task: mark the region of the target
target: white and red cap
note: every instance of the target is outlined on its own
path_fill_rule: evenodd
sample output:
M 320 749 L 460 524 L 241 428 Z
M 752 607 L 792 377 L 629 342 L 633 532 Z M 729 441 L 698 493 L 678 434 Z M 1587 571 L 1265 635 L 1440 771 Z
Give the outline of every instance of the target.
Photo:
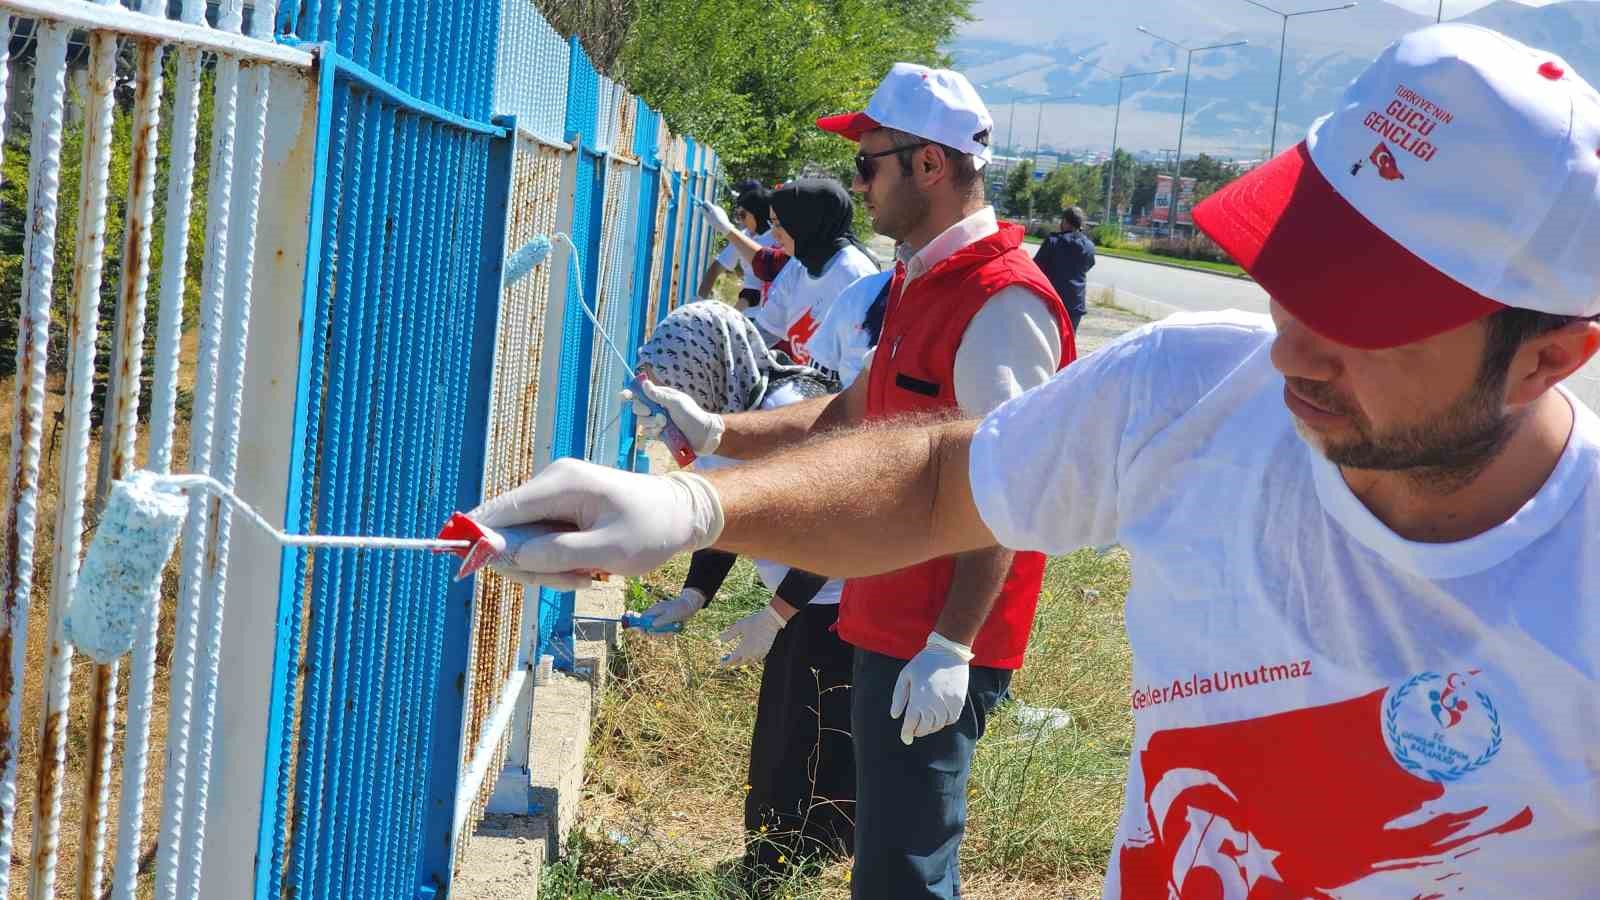
M 894 128 L 974 156 L 980 169 L 991 160 L 990 135 L 994 123 L 991 115 L 976 90 L 964 75 L 953 70 L 935 69 L 912 63 L 896 63 L 874 91 L 865 111 L 824 117 L 816 121 L 820 128 L 857 142 L 867 132 L 880 128 Z
M 1393 44 L 1348 88 L 1338 109 L 1314 123 L 1307 140 L 1228 185 L 1194 208 L 1194 221 L 1295 317 L 1331 340 L 1362 349 L 1392 347 L 1431 337 L 1509 306 L 1578 317 L 1600 313 L 1600 95 L 1560 58 L 1474 25 L 1446 24 L 1415 31 Z

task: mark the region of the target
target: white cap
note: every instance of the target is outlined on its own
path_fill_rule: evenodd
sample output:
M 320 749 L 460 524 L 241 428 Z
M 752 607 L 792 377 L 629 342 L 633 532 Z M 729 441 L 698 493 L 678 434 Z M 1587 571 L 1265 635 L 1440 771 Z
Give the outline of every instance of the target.
M 1454 328 L 1507 306 L 1578 317 L 1600 313 L 1600 95 L 1557 55 L 1529 47 L 1493 31 L 1463 23 L 1427 27 L 1399 39 L 1349 86 L 1337 110 L 1315 122 L 1305 142 L 1238 180 L 1196 209 L 1195 220 L 1297 317 L 1333 338 L 1357 346 L 1394 346 Z
M 912 63 L 896 63 L 878 86 L 864 111 L 820 118 L 816 123 L 823 129 L 857 142 L 866 132 L 879 128 L 897 129 L 974 156 L 980 169 L 991 160 L 990 138 L 994 120 L 976 90 L 963 74 L 952 70 L 935 69 Z

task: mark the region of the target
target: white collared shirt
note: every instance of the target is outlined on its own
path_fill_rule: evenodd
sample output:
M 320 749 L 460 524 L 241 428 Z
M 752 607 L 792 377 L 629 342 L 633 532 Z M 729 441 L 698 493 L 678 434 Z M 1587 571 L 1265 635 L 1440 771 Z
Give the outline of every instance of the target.
M 962 338 L 954 362 L 954 387 L 957 403 L 968 416 L 983 416 L 1011 398 L 1048 381 L 1059 368 L 1062 346 L 1058 328 L 1046 303 L 1031 291 L 1018 285 L 1002 289 L 974 316 Z M 903 245 L 897 257 L 907 266 L 908 284 L 962 248 L 998 233 L 999 227 L 993 208 L 986 206 L 953 225 L 908 258 Z

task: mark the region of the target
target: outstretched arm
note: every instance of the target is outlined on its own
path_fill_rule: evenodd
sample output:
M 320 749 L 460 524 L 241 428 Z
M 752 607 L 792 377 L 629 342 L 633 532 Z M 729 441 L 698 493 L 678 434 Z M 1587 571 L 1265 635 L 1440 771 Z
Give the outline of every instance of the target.
M 529 482 L 486 503 L 470 515 L 489 528 L 514 529 L 504 566 L 560 590 L 588 584 L 581 572 L 604 571 L 622 575 L 643 575 L 680 553 L 712 546 L 836 577 L 879 574 L 931 558 L 994 545 L 995 539 L 977 512 L 967 471 L 975 422 L 867 428 L 806 443 L 791 452 L 701 476 L 686 471 L 651 477 L 564 459 L 553 464 Z
M 837 578 L 878 574 L 940 556 L 991 546 L 996 542 L 981 520 L 971 492 L 967 471 L 975 423 L 967 422 L 907 428 L 879 427 L 857 429 L 841 437 L 811 441 L 780 456 L 710 473 L 708 480 L 721 499 L 726 524 L 716 546 L 738 553 L 772 559 Z

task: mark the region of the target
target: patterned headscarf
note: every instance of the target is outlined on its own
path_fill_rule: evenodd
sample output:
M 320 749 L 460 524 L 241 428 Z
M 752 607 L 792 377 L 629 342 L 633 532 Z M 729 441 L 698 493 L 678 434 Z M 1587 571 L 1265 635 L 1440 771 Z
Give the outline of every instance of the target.
M 641 348 L 638 363 L 652 367 L 652 381 L 688 394 L 703 410 L 718 414 L 731 414 L 758 408 L 773 380 L 813 371 L 793 365 L 769 351 L 753 323 L 745 315 L 722 302 L 713 300 L 694 302 L 678 308 L 657 325 L 650 341 Z

